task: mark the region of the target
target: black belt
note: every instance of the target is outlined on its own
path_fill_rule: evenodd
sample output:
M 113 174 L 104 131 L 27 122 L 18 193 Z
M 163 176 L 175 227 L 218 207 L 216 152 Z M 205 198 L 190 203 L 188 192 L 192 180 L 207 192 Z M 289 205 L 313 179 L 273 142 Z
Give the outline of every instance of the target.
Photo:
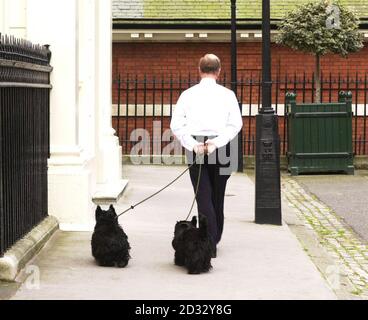
M 193 138 L 199 142 L 203 142 L 203 144 L 206 140 L 210 139 L 213 139 L 217 137 L 216 135 L 210 136 L 196 135 L 192 135 Z

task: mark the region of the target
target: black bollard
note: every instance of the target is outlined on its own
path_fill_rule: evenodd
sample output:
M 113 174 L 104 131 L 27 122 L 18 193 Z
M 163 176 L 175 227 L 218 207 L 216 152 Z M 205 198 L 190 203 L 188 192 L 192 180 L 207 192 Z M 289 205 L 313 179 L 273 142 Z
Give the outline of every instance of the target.
M 256 117 L 256 159 L 255 182 L 256 186 L 255 199 L 255 222 L 261 224 L 268 224 L 281 225 L 281 202 L 280 179 L 280 141 L 278 131 L 278 118 L 273 109 L 271 101 L 272 97 L 271 64 L 271 44 L 270 21 L 270 0 L 262 0 L 262 98 L 262 107 Z
M 255 222 L 259 224 L 268 224 L 281 225 L 281 203 L 280 180 L 280 141 L 278 133 L 278 122 L 277 115 L 273 114 L 258 114 L 256 117 L 256 155 L 255 176 L 256 180 L 255 201 Z

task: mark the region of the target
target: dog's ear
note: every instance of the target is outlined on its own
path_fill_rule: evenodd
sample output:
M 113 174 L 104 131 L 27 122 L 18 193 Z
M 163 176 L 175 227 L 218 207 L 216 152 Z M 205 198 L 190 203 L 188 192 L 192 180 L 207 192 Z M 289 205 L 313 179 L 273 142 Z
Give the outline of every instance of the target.
M 109 206 L 109 211 L 115 214 L 116 216 L 116 212 L 115 209 L 112 204 Z
M 103 212 L 100 206 L 98 205 L 96 209 L 95 214 L 96 221 L 100 218 L 103 213 Z
M 197 217 L 195 216 L 193 216 L 191 223 L 195 228 L 197 225 Z

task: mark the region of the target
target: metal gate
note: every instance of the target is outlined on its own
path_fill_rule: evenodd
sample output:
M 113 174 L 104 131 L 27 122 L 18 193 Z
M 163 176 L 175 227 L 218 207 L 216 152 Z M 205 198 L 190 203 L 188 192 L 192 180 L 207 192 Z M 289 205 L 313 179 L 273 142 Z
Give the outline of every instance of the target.
M 352 138 L 352 96 L 351 92 L 340 92 L 339 97 L 339 103 L 296 104 L 296 95 L 292 93 L 287 94 L 288 132 L 288 169 L 292 175 L 296 175 L 300 173 L 315 172 L 321 172 L 344 171 L 349 174 L 354 174 Z

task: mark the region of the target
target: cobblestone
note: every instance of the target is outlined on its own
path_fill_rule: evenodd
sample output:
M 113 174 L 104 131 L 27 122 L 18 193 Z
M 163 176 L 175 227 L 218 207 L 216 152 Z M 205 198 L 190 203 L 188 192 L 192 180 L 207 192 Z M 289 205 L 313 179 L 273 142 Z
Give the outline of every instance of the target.
M 282 180 L 282 187 L 283 195 L 289 204 L 295 211 L 300 220 L 310 229 L 314 231 L 320 242 L 327 250 L 334 260 L 335 264 L 341 267 L 340 274 L 346 276 L 354 289 L 352 293 L 364 299 L 368 299 L 368 246 L 360 240 L 352 230 L 337 216 L 335 212 L 321 201 L 315 196 L 307 193 L 298 183 L 290 177 L 284 177 Z

